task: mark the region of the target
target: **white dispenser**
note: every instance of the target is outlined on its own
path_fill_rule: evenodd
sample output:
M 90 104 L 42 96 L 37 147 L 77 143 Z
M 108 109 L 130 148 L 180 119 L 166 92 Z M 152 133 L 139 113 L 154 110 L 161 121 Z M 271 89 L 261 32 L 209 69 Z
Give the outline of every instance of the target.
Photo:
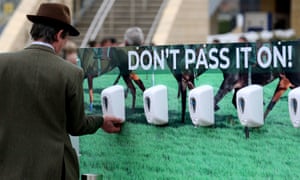
M 163 125 L 168 123 L 168 104 L 167 87 L 164 85 L 156 85 L 145 90 L 143 94 L 144 108 L 145 115 L 148 123 L 150 124 L 159 125 Z
M 203 85 L 191 90 L 189 93 L 189 98 L 188 96 L 189 102 L 189 113 L 193 124 L 197 126 L 209 126 L 214 124 L 215 123 L 214 110 L 214 100 L 213 87 L 209 85 Z
M 124 90 L 123 86 L 119 85 L 115 85 L 104 89 L 101 94 L 101 102 L 103 115 L 111 115 L 119 118 L 124 121 L 125 121 L 125 99 Z
M 290 119 L 292 123 L 293 127 L 298 128 L 300 127 L 300 87 L 298 87 L 296 88 L 291 90 L 288 95 L 288 104 Z
M 237 92 L 237 100 L 236 98 L 237 107 L 238 117 L 242 125 L 248 127 L 258 127 L 263 125 L 264 124 L 263 111 L 263 87 L 259 85 L 250 85 L 241 89 Z

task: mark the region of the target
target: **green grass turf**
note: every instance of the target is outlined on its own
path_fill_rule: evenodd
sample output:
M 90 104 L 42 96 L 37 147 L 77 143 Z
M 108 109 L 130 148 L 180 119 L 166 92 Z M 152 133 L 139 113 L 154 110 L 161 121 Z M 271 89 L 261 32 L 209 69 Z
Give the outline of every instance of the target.
M 215 113 L 216 127 L 196 127 L 192 125 L 187 109 L 185 124 L 180 123 L 180 100 L 176 98 L 177 92 L 177 83 L 171 74 L 155 74 L 155 84 L 164 84 L 168 86 L 169 119 L 169 124 L 165 126 L 156 126 L 147 124 L 143 109 L 142 92 L 137 88 L 137 107 L 135 111 L 131 111 L 131 95 L 129 94 L 126 100 L 126 121 L 119 134 L 108 134 L 100 130 L 95 134 L 80 137 L 80 170 L 81 174 L 89 173 L 102 174 L 104 179 L 299 179 L 300 157 L 300 130 L 293 127 L 289 118 L 287 100 L 288 91 L 284 94 L 267 118 L 265 124 L 260 128 L 250 129 L 250 138 L 245 139 L 244 128 L 240 123 L 235 109 L 231 103 L 232 92 L 225 96 L 219 104 L 221 109 Z M 91 113 L 101 113 L 100 100 L 100 94 L 102 90 L 112 84 L 117 74 L 108 74 L 94 79 L 95 96 L 95 106 L 96 110 Z M 196 86 L 208 84 L 213 86 L 215 94 L 222 79 L 222 75 L 218 73 L 205 73 L 196 79 Z M 278 81 L 274 82 L 264 87 L 264 99 L 266 105 L 269 101 Z M 152 74 L 140 74 L 147 88 L 152 86 Z M 87 83 L 84 82 L 86 108 L 89 101 Z M 119 84 L 124 85 L 124 80 L 120 79 Z

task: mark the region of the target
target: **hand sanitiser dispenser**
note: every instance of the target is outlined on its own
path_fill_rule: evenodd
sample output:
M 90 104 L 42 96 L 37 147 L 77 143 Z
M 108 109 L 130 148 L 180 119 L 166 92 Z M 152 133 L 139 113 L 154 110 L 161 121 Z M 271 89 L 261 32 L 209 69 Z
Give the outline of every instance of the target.
M 192 123 L 196 126 L 209 126 L 214 124 L 215 123 L 214 114 L 214 100 L 213 87 L 209 85 L 203 85 L 191 90 L 189 93 L 189 112 Z
M 112 115 L 119 118 L 123 121 L 125 121 L 125 99 L 124 90 L 123 86 L 119 85 L 115 85 L 104 89 L 101 93 L 101 102 L 103 115 Z
M 238 117 L 242 125 L 248 127 L 258 127 L 263 125 L 264 124 L 263 111 L 263 87 L 259 85 L 250 85 L 241 89 L 237 92 L 237 100 L 236 98 L 237 107 Z
M 168 123 L 168 104 L 167 87 L 164 85 L 156 85 L 145 90 L 143 94 L 144 108 L 145 115 L 148 123 L 150 124 L 159 125 L 163 125 Z
M 288 104 L 290 119 L 292 123 L 293 127 L 298 128 L 300 127 L 300 87 L 298 87 L 296 88 L 291 90 L 288 95 Z

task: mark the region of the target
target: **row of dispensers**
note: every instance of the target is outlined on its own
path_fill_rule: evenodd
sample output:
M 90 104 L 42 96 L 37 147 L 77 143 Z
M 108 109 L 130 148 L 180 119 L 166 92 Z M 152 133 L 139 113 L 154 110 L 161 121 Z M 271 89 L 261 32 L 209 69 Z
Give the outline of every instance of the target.
M 264 117 L 263 88 L 262 86 L 253 84 L 243 88 L 238 91 L 236 100 L 237 102 L 237 113 L 241 124 L 246 127 L 259 127 L 264 125 Z M 188 100 L 188 105 L 190 117 L 194 126 L 210 126 L 215 124 L 214 103 L 214 96 L 213 87 L 209 85 L 202 85 L 189 91 Z M 148 123 L 156 125 L 163 125 L 168 124 L 168 93 L 167 86 L 163 85 L 156 85 L 146 89 L 143 93 L 143 99 L 144 113 Z M 124 122 L 126 118 L 125 107 L 125 102 L 124 87 L 120 85 L 116 85 L 105 88 L 101 93 L 101 102 L 103 115 L 112 115 L 121 118 Z M 297 128 L 300 127 L 300 87 L 290 91 L 288 95 L 288 105 L 290 118 L 293 126 Z

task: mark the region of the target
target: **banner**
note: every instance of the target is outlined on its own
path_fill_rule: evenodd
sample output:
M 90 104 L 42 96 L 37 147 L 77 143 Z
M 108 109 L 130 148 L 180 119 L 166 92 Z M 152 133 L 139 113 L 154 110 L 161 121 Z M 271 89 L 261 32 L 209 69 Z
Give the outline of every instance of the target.
M 209 72 L 218 72 L 223 75 L 224 80 L 220 82 L 218 90 L 215 96 L 216 104 L 230 91 L 237 88 L 241 88 L 251 84 L 265 85 L 280 77 L 280 75 L 285 74 L 290 77 L 290 81 L 296 86 L 298 83 L 295 77 L 299 68 L 299 41 L 293 41 L 279 42 L 238 43 L 220 44 L 198 44 L 178 45 L 156 46 L 122 47 L 92 48 L 81 48 L 79 51 L 79 62 L 85 73 L 85 77 L 91 80 L 95 77 L 106 76 L 105 80 L 106 84 L 102 81 L 103 88 L 111 86 L 120 83 L 127 89 L 126 93 L 133 94 L 132 107 L 137 103 L 142 105 L 142 99 L 135 99 L 136 93 L 140 93 L 136 90 L 135 86 L 143 91 L 148 88 L 158 84 L 165 84 L 171 89 L 184 90 L 180 88 L 182 81 L 187 82 L 181 86 L 186 86 L 190 89 L 196 86 L 194 80 Z M 174 107 L 174 111 L 180 111 L 182 105 Z M 170 81 L 174 81 L 172 85 L 164 83 Z M 125 82 L 119 82 L 121 77 Z
M 300 49 L 298 40 L 297 41 L 272 42 L 213 44 L 192 44 L 157 46 L 86 48 L 79 49 L 79 64 L 85 72 L 84 93 L 87 113 L 102 113 L 102 104 L 101 94 L 105 89 L 115 85 L 124 86 L 125 112 L 125 121 L 120 134 L 113 135 L 98 131 L 94 136 L 80 137 L 81 165 L 81 173 L 91 173 L 102 174 L 105 179 L 181 179 L 191 177 L 199 178 L 250 177 L 266 178 L 275 177 L 295 177 L 294 171 L 299 167 L 298 158 L 296 151 L 299 144 L 299 133 L 294 129 L 289 116 L 289 106 L 285 91 L 299 86 Z M 250 85 L 258 85 L 263 87 L 263 102 L 261 106 L 264 112 L 262 124 L 268 124 L 250 130 L 250 141 L 246 141 L 244 128 L 239 121 L 236 106 L 241 105 L 235 103 L 238 90 Z M 194 89 L 206 85 L 213 87 L 213 96 L 208 98 L 213 99 L 214 123 L 203 128 L 195 125 L 190 114 L 190 107 L 195 105 L 193 99 L 189 99 L 190 92 Z M 164 104 L 163 88 L 157 90 L 157 94 L 153 96 L 160 99 L 151 101 L 144 98 L 144 94 L 148 89 L 162 85 L 167 88 L 167 105 Z M 168 114 L 167 123 L 157 124 L 149 122 L 152 115 L 161 115 L 166 105 Z M 154 103 L 154 108 L 158 107 L 159 112 L 147 115 L 146 108 Z M 274 175 L 274 169 L 279 169 L 277 175 L 284 175 L 278 176 Z M 260 116 L 256 110 L 253 115 Z M 284 164 L 293 164 L 283 168 Z M 298 107 L 295 102 L 294 107 Z
M 297 49 L 299 45 L 299 41 L 286 42 L 282 42 L 261 43 L 241 43 L 219 44 L 203 44 L 181 45 L 157 46 L 125 47 L 91 48 L 84 48 L 79 51 L 81 64 L 87 74 L 90 73 L 104 73 L 109 71 L 116 66 L 123 69 L 120 71 L 142 70 L 147 71 L 153 71 L 170 69 L 171 72 L 189 71 L 193 70 L 197 72 L 210 69 L 219 69 L 224 71 L 228 71 L 232 70 L 239 71 L 255 67 L 262 70 L 267 69 L 281 68 L 288 69 L 293 68 L 294 64 L 293 64 L 297 59 Z M 100 67 L 103 62 L 103 68 Z

